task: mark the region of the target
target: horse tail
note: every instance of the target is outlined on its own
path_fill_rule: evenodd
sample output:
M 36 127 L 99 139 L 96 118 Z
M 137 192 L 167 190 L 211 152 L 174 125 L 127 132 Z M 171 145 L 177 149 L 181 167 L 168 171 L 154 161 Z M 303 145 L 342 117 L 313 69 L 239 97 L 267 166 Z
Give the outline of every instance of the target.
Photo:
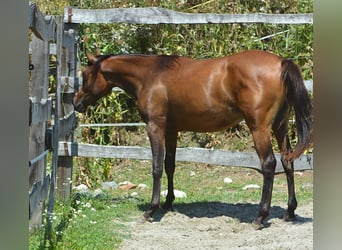
M 281 63 L 281 79 L 286 86 L 287 89 L 286 98 L 290 106 L 294 108 L 297 134 L 298 139 L 296 144 L 293 150 L 285 155 L 285 159 L 289 160 L 293 160 L 301 155 L 305 150 L 309 146 L 313 139 L 313 116 L 312 111 L 313 109 L 311 100 L 306 88 L 299 68 L 292 60 L 288 59 L 283 59 Z

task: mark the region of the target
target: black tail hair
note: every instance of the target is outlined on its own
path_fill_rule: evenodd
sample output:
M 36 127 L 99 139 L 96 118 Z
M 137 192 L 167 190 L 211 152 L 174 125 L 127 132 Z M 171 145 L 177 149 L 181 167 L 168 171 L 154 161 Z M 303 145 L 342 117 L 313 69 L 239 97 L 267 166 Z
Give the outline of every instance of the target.
M 305 150 L 309 146 L 313 139 L 313 116 L 312 111 L 313 109 L 311 99 L 306 88 L 299 68 L 292 60 L 288 59 L 283 59 L 281 65 L 282 69 L 281 74 L 281 79 L 287 87 L 287 92 L 286 97 L 290 106 L 294 107 L 296 126 L 298 140 L 296 145 L 294 149 L 285 156 L 289 160 L 293 160 L 301 155 Z

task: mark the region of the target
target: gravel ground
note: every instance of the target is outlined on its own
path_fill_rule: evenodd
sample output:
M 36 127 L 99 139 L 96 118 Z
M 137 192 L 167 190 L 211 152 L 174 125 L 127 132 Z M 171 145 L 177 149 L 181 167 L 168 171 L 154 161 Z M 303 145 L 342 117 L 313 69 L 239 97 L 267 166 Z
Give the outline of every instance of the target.
M 286 205 L 282 204 L 280 207 L 277 203 L 272 206 L 271 214 L 266 220 L 266 227 L 262 230 L 254 230 L 251 225 L 251 222 L 254 218 L 258 210 L 258 204 L 230 204 L 215 202 L 210 203 L 175 204 L 173 211 L 157 213 L 156 217 L 154 222 L 142 222 L 140 218 L 134 218 L 125 224 L 131 229 L 131 237 L 124 241 L 120 249 L 124 250 L 133 249 L 177 250 L 186 249 L 293 249 L 299 250 L 304 249 L 313 249 L 313 203 L 299 205 L 296 211 L 297 221 L 293 222 L 284 222 L 281 218 L 285 211 Z

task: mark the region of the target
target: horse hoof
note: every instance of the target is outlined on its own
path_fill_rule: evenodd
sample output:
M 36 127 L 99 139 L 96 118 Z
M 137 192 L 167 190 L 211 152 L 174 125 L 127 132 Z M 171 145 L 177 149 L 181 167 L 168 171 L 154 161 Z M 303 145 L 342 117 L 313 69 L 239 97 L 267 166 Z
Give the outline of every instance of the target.
M 168 203 L 164 203 L 162 207 L 164 210 L 171 210 L 172 209 L 172 205 Z
M 148 222 L 153 222 L 153 220 L 152 216 L 149 215 L 151 214 L 146 213 L 144 214 L 143 215 L 143 221 Z
M 140 216 L 142 217 L 138 217 L 136 220 L 136 223 L 140 224 L 144 224 L 144 223 L 148 222 L 144 216 Z
M 296 217 L 294 213 L 290 213 L 286 212 L 284 215 L 283 220 L 287 222 L 291 222 L 296 221 Z
M 265 227 L 264 226 L 262 223 L 258 222 L 255 220 L 252 222 L 252 226 L 254 230 L 261 230 Z

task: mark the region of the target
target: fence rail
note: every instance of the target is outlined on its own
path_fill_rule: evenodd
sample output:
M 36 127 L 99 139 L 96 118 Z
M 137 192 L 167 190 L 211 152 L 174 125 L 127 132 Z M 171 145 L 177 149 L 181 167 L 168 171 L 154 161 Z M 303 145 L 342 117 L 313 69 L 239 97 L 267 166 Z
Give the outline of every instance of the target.
M 184 13 L 158 7 L 138 8 L 127 8 L 105 9 L 98 10 L 90 9 L 79 9 L 70 7 L 64 8 L 64 21 L 67 23 L 123 23 L 146 24 L 186 24 L 229 23 L 258 23 L 281 24 L 313 24 L 313 13 L 303 14 L 265 14 L 261 13 L 247 14 L 230 14 L 202 13 L 198 14 L 192 13 Z
M 261 171 L 259 159 L 256 153 L 234 151 L 230 151 L 215 149 L 191 148 L 177 148 L 176 155 L 176 161 L 181 161 L 202 163 L 227 166 L 234 166 L 252 168 L 256 170 Z M 144 160 L 152 160 L 151 147 L 127 146 L 108 146 L 65 142 L 59 142 L 58 153 L 61 156 L 74 156 L 85 157 L 108 158 L 124 158 Z M 295 160 L 294 167 L 295 165 L 295 170 L 304 170 L 313 169 L 313 154 L 305 154 Z M 275 154 L 277 160 L 276 173 L 281 173 L 283 170 L 280 158 L 280 154 Z

